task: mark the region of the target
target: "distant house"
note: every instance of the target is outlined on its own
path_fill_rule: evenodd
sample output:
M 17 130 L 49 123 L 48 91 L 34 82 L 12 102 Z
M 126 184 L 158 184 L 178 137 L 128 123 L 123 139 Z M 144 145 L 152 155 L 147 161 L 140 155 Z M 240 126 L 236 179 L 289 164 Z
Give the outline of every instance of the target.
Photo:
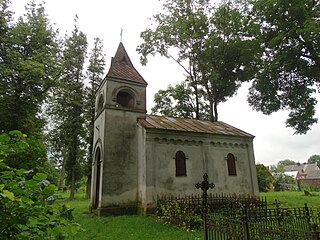
M 301 185 L 310 186 L 320 187 L 320 171 L 319 164 L 309 164 L 305 163 L 301 164 L 297 163 L 299 164 L 286 166 L 284 167 L 285 173 L 286 175 L 293 176 L 296 180 L 300 180 L 301 181 Z
M 286 171 L 285 170 L 284 175 L 292 177 L 296 182 L 300 181 L 302 178 L 302 177 L 299 171 Z
M 314 170 L 309 172 L 305 177 L 305 178 L 302 179 L 302 184 L 308 186 L 320 187 L 320 169 L 316 170 Z

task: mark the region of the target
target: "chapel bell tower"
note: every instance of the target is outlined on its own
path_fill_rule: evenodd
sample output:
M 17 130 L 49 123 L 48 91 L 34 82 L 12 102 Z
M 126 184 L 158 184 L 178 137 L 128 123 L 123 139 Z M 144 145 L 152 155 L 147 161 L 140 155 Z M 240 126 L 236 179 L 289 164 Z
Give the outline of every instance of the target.
M 121 41 L 115 55 L 112 59 L 109 71 L 96 94 L 96 108 L 94 130 L 94 146 L 92 171 L 91 200 L 91 209 L 99 215 L 131 213 L 137 213 L 138 209 L 138 151 L 137 118 L 145 118 L 146 114 L 146 91 L 147 83 L 137 71 L 134 67 Z

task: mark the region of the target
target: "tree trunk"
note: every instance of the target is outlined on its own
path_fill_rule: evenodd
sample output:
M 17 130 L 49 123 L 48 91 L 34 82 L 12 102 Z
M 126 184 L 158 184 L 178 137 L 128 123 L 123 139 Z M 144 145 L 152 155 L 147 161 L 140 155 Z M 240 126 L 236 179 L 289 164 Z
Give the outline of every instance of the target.
M 198 89 L 197 85 L 195 85 L 194 90 L 195 90 L 196 104 L 196 119 L 200 119 L 200 115 L 199 102 L 199 96 Z
M 63 190 L 64 192 L 65 186 L 65 182 L 66 166 L 66 158 L 67 158 L 65 149 L 63 147 L 62 154 L 62 165 L 60 173 L 60 177 L 58 187 L 59 190 Z
M 214 111 L 213 107 L 214 109 L 213 104 L 213 100 L 212 102 L 211 97 L 209 101 L 210 107 L 210 121 L 214 122 L 215 120 Z
M 78 140 L 78 134 L 76 133 L 74 133 L 72 146 L 71 153 L 70 157 L 71 157 L 70 161 L 71 173 L 70 193 L 70 200 L 73 201 L 74 199 L 75 194 L 76 190 L 76 179 L 77 163 L 77 159 L 78 145 L 79 147 Z
M 74 200 L 76 187 L 75 188 L 76 182 L 75 179 L 76 181 L 75 174 L 76 174 L 75 170 L 75 166 L 72 166 L 71 178 L 70 195 L 69 200 L 73 201 Z
M 214 121 L 218 121 L 218 102 L 216 101 L 214 101 Z
M 195 71 L 195 70 L 194 66 L 193 69 L 192 67 L 193 71 L 192 75 L 190 71 L 189 77 L 190 75 L 191 85 L 194 89 L 196 105 L 195 114 L 196 112 L 196 119 L 200 119 L 200 107 L 199 94 L 197 78 L 197 75 Z

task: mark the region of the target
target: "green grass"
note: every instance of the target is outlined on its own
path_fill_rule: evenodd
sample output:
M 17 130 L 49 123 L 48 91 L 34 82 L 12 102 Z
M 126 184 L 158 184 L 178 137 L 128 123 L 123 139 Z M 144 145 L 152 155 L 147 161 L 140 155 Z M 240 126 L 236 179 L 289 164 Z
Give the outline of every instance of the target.
M 74 214 L 76 222 L 82 226 L 83 230 L 70 239 L 80 240 L 84 239 L 97 240 L 116 240 L 120 239 L 133 240 L 143 239 L 144 240 L 177 240 L 181 239 L 188 240 L 203 239 L 203 231 L 189 231 L 172 226 L 164 223 L 155 217 L 135 216 L 102 217 L 98 217 L 89 213 L 89 201 L 85 199 L 84 193 L 77 193 L 75 201 L 60 200 L 74 208 Z M 276 192 L 260 193 L 260 196 L 267 198 L 268 207 L 275 207 L 274 203 L 276 198 L 280 202 L 282 207 L 287 207 L 291 208 L 296 207 L 303 207 L 306 202 L 309 207 L 320 208 L 320 193 L 314 193 L 310 196 L 305 196 L 303 192 L 295 191 L 282 191 L 280 192 Z M 68 195 L 62 193 L 62 197 L 67 199 Z
M 268 207 L 274 207 L 275 200 L 279 201 L 281 207 L 287 207 L 291 208 L 298 207 L 304 207 L 305 202 L 310 207 L 320 208 L 320 194 L 319 192 L 315 192 L 310 196 L 305 196 L 303 191 L 280 191 L 278 192 L 261 192 L 260 195 L 262 197 L 266 197 L 267 201 Z
M 74 208 L 75 221 L 82 226 L 83 230 L 71 239 L 82 240 L 82 239 L 99 240 L 116 240 L 120 239 L 133 240 L 176 240 L 180 239 L 191 240 L 202 239 L 203 235 L 202 231 L 189 231 L 166 224 L 162 222 L 155 217 L 135 216 L 102 217 L 98 217 L 93 215 L 88 212 L 89 208 L 88 209 L 89 204 L 88 200 L 85 200 L 84 195 L 78 194 L 75 201 L 70 202 L 65 200 L 62 201 Z M 66 195 L 62 196 L 66 198 Z

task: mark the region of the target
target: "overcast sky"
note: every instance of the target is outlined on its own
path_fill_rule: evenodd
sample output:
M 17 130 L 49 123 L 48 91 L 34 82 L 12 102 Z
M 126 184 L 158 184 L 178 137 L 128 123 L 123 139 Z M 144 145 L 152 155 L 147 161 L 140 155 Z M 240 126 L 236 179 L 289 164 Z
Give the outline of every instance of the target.
M 166 88 L 168 84 L 174 84 L 184 80 L 183 70 L 173 61 L 160 56 L 150 57 L 147 66 L 140 65 L 140 57 L 136 51 L 136 47 L 141 44 L 140 33 L 151 25 L 150 17 L 161 10 L 161 3 L 157 0 L 118 0 L 114 1 L 104 0 L 47 0 L 45 5 L 47 14 L 52 24 L 56 24 L 55 27 L 59 29 L 61 35 L 70 34 L 74 26 L 74 17 L 78 13 L 80 29 L 87 35 L 90 50 L 92 47 L 92 41 L 95 36 L 103 39 L 106 58 L 106 71 L 109 69 L 111 57 L 114 55 L 120 41 L 120 33 L 123 28 L 123 34 L 122 41 L 134 66 L 148 83 L 147 92 L 147 105 L 149 114 L 153 104 L 153 96 L 158 90 Z M 293 130 L 285 127 L 285 121 L 287 117 L 287 112 L 278 112 L 270 116 L 266 116 L 251 109 L 246 101 L 249 84 L 244 84 L 239 91 L 237 95 L 225 103 L 219 106 L 219 120 L 234 126 L 256 136 L 254 142 L 256 163 L 262 163 L 266 165 L 275 164 L 280 160 L 289 159 L 299 162 L 306 162 L 309 157 L 314 154 L 320 154 L 320 124 L 313 125 L 312 130 L 305 135 L 293 135 Z M 28 0 L 14 0 L 11 9 L 16 13 L 15 17 L 21 15 Z M 320 119 L 320 108 L 318 103 L 316 117 Z M 319 93 L 316 98 L 320 100 Z

